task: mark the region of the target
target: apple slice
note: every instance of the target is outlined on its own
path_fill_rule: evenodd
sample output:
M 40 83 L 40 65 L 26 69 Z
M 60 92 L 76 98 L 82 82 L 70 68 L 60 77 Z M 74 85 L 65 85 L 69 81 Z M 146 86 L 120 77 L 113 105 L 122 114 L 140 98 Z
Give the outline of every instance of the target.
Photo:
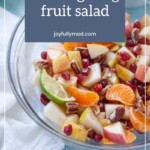
M 112 75 L 112 76 L 107 79 L 112 85 L 117 84 L 120 82 L 119 79 L 115 73 L 113 74 Z
M 150 65 L 150 56 L 138 55 L 137 58 L 136 63 L 139 64 L 145 65 L 148 66 Z
M 105 127 L 104 128 L 104 134 L 106 137 L 107 138 L 116 143 L 121 144 L 127 144 L 125 133 L 124 129 L 123 128 L 121 123 L 119 122 L 112 124 Z
M 142 50 L 141 51 L 141 55 L 148 56 L 150 57 L 150 45 L 141 45 Z
M 87 44 L 87 46 L 90 56 L 91 59 L 93 59 L 99 56 L 100 55 L 105 54 L 110 50 L 105 46 L 97 44 Z
M 145 27 L 146 26 L 150 26 L 150 16 L 147 14 L 146 14 L 141 18 L 140 23 L 141 21 L 141 28 Z
M 125 107 L 124 105 L 125 111 L 123 116 L 123 120 L 124 119 L 128 120 L 129 118 L 129 109 L 132 107 L 130 106 L 125 105 Z
M 100 112 L 97 116 L 97 117 L 101 123 L 101 120 L 106 118 L 106 113 L 104 112 Z
M 67 120 L 73 122 L 77 124 L 79 123 L 79 116 L 76 114 L 71 114 L 67 116 Z
M 147 39 L 150 40 L 150 26 L 146 26 L 141 30 L 140 35 L 141 36 L 145 37 L 145 35 Z
M 52 101 L 50 101 L 44 108 L 44 113 L 45 117 L 46 117 L 52 122 L 56 123 L 56 125 L 59 125 L 57 126 L 62 127 L 67 118 L 65 113 L 61 107 L 60 107 Z
M 122 66 L 118 64 L 116 66 L 116 72 L 118 77 L 124 81 L 130 81 L 134 79 L 134 73 L 133 73 L 129 70 Z
M 124 105 L 118 104 L 105 104 L 105 105 L 106 118 L 108 119 L 110 115 L 113 111 L 119 107 L 125 108 L 124 107 Z
M 91 128 L 93 129 L 98 133 L 102 135 L 103 135 L 103 128 L 100 122 L 96 116 L 94 114 L 91 108 L 89 107 L 85 109 L 81 115 L 79 119 L 79 122 L 83 125 L 88 129 L 92 129 Z
M 65 51 L 63 52 L 67 51 L 64 49 L 64 44 L 60 42 L 50 42 L 48 46 L 49 50 L 50 49 L 61 51 Z
M 101 72 L 100 65 L 97 63 L 96 63 L 92 65 L 91 64 L 90 69 L 91 69 L 89 74 L 90 75 L 86 76 L 85 77 L 81 84 L 86 87 L 89 88 L 90 88 L 101 80 Z
M 145 82 L 150 82 L 150 67 L 143 65 L 139 64 L 138 66 L 137 64 L 137 69 L 135 74 L 135 78 L 140 81 L 144 83 Z
M 108 52 L 106 55 L 106 59 L 105 62 L 110 68 L 114 67 L 117 62 L 117 54 L 112 52 Z

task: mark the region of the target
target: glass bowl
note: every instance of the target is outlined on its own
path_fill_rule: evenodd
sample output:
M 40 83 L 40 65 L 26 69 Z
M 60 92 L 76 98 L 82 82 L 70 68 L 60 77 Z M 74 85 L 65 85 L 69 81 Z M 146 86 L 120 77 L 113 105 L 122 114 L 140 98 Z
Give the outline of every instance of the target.
M 59 131 L 54 125 L 54 124 L 45 118 L 43 114 L 43 107 L 41 103 L 40 102 L 40 93 L 39 89 L 34 86 L 33 86 L 31 82 L 34 71 L 34 69 L 32 65 L 33 60 L 40 58 L 40 53 L 45 50 L 47 49 L 48 43 L 25 43 L 25 35 L 24 24 L 25 22 L 24 17 L 19 21 L 13 33 L 9 44 L 7 58 L 7 68 L 9 81 L 13 92 L 15 95 L 18 101 L 22 107 L 26 112 L 34 121 L 48 132 L 62 139 L 66 144 L 79 150 L 83 149 L 90 150 L 105 150 L 116 149 L 114 150 L 120 149 L 124 150 L 133 149 L 144 149 L 144 146 L 147 142 L 147 146 L 150 146 L 150 134 L 141 134 L 137 136 L 137 140 L 134 143 L 125 145 L 106 145 L 98 144 L 94 142 L 89 142 L 83 143 L 70 138 L 71 137 L 67 137 L 61 133 Z

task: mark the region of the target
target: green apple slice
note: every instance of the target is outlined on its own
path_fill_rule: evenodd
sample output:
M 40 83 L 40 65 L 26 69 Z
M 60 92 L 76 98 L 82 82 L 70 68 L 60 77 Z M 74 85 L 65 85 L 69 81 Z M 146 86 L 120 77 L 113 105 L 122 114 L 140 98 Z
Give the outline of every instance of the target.
M 45 69 L 42 69 L 40 75 L 40 87 L 42 91 L 47 97 L 48 98 L 58 104 L 64 104 L 69 101 L 75 101 L 75 98 L 74 98 L 67 93 L 61 84 L 60 84 L 54 79 L 50 76 L 48 75 Z

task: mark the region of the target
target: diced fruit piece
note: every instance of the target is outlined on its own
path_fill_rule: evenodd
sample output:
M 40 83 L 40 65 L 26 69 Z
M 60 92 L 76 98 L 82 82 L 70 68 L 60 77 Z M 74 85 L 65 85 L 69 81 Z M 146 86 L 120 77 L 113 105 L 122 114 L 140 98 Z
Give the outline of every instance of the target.
M 149 83 L 147 91 L 147 95 L 150 96 L 150 85 Z
M 116 66 L 116 72 L 118 77 L 124 81 L 129 81 L 133 80 L 134 76 L 134 73 L 133 73 L 129 70 L 122 66 L 118 64 Z
M 49 50 L 50 49 L 61 51 L 66 51 L 64 48 L 64 44 L 60 42 L 50 42 L 48 48 L 49 46 Z
M 63 52 L 61 51 L 50 49 L 49 49 L 47 53 L 47 61 L 50 63 L 55 59 L 59 57 L 59 56 L 63 54 Z
M 125 133 L 126 141 L 128 144 L 131 143 L 136 140 L 136 135 L 130 131 L 129 130 L 125 130 Z M 102 143 L 105 144 L 116 144 L 104 136 L 102 140 Z
M 78 124 L 79 122 L 79 116 L 76 114 L 70 114 L 72 115 L 68 115 L 67 118 L 68 121 Z
M 32 84 L 39 87 L 40 85 L 40 70 L 38 69 L 34 74 L 32 78 Z
M 90 56 L 91 59 L 93 59 L 97 57 L 102 54 L 105 54 L 110 50 L 105 46 L 97 44 L 87 44 L 87 46 Z
M 126 11 L 125 13 L 125 20 L 130 22 L 131 17 L 130 16 Z
M 118 101 L 126 105 L 133 105 L 135 101 L 135 95 L 133 91 L 129 86 L 122 84 L 118 84 L 114 85 L 107 90 L 106 95 L 106 99 L 110 101 Z
M 79 67 L 80 71 L 82 70 L 82 63 L 81 56 L 79 51 L 68 51 L 68 57 L 70 62 L 71 62 L 75 61 L 76 63 Z
M 65 42 L 64 44 L 64 48 L 69 51 L 74 49 L 76 47 L 86 47 L 86 43 L 84 42 Z
M 146 37 L 149 41 L 150 39 L 150 26 L 146 26 L 148 27 L 144 27 L 141 31 L 140 34 L 142 37 Z
M 44 108 L 44 113 L 45 117 L 47 117 L 51 121 L 55 123 L 60 127 L 62 127 L 67 118 L 66 119 L 66 114 L 65 113 L 62 109 L 61 107 L 60 107 L 52 101 L 50 101 Z
M 150 119 L 146 118 L 144 114 L 141 112 L 139 112 L 135 111 L 133 107 L 131 107 L 129 113 L 129 118 L 134 128 L 135 129 L 140 132 L 142 132 L 142 133 L 146 131 L 146 132 L 150 132 Z
M 129 61 L 128 59 L 127 62 L 127 67 L 128 67 L 133 63 L 136 61 L 136 57 L 134 56 L 130 50 L 125 47 L 123 47 L 117 52 L 118 54 L 122 52 L 126 52 L 130 57 Z M 119 57 L 120 57 L 120 56 L 119 55 Z
M 97 93 L 90 91 L 81 90 L 75 87 L 69 87 L 68 90 L 69 93 L 75 98 L 77 103 L 79 103 L 79 105 L 84 106 L 92 106 L 97 103 L 99 99 L 99 95 Z
M 136 73 L 135 74 L 135 78 L 140 81 L 143 82 L 150 82 L 150 67 L 143 65 L 139 64 L 137 67 Z
M 40 87 L 42 91 L 46 96 L 48 98 L 58 104 L 64 104 L 69 101 L 74 101 L 75 99 L 69 95 L 68 94 L 60 83 L 54 79 L 49 75 L 47 73 L 45 69 L 42 69 L 40 75 Z
M 105 62 L 108 66 L 112 68 L 113 67 L 114 67 L 117 62 L 117 55 L 116 54 L 112 52 L 108 52 L 106 55 L 106 59 Z
M 141 55 L 148 56 L 150 57 L 150 45 L 141 45 L 142 51 L 141 50 Z
M 118 45 L 116 45 L 109 50 L 112 52 L 117 52 L 120 48 L 120 46 Z
M 84 125 L 87 129 L 91 129 L 91 128 L 95 130 L 97 134 L 98 133 L 102 135 L 103 135 L 103 128 L 97 117 L 95 116 L 91 108 L 89 107 L 85 109 L 82 113 L 79 119 L 79 122 Z
M 138 55 L 137 58 L 136 63 L 139 64 L 140 64 L 148 66 L 150 65 L 150 56 L 148 56 Z
M 91 70 L 90 71 L 89 75 L 84 77 L 84 79 L 81 83 L 82 85 L 88 88 L 92 87 L 93 86 L 98 83 L 101 79 L 101 72 L 100 65 L 97 63 L 94 64 L 90 66 L 89 66 Z
M 112 124 L 108 126 L 104 127 L 104 133 L 105 137 L 116 143 L 121 144 L 127 144 L 126 135 L 125 137 L 125 132 L 120 122 L 118 122 L 113 124 Z
M 104 119 L 106 118 L 106 113 L 105 112 L 101 112 L 97 115 L 97 119 L 98 118 L 100 122 Z
M 105 105 L 106 118 L 108 119 L 111 113 L 116 109 L 120 107 L 124 108 L 124 105 L 118 104 L 105 104 Z
M 141 21 L 141 28 L 145 27 L 146 26 L 150 26 L 150 16 L 147 14 L 145 14 L 141 19 L 140 23 Z
M 76 77 L 72 75 L 70 76 L 70 80 L 67 81 L 65 80 L 61 77 L 58 78 L 58 82 L 66 89 L 67 89 L 71 86 L 75 86 L 76 88 L 77 84 L 77 77 Z
M 125 105 L 124 108 L 125 108 L 125 112 L 123 116 L 123 120 L 124 119 L 128 120 L 129 118 L 129 109 L 132 107 Z
M 72 127 L 72 132 L 70 136 L 75 139 L 80 141 L 85 142 L 87 138 L 88 132 L 87 130 L 81 127 L 77 124 L 76 124 L 73 122 L 67 120 L 64 124 L 62 130 L 62 132 L 64 132 L 64 128 L 69 125 L 73 126 Z
M 62 54 L 62 55 L 53 60 L 52 64 L 53 62 L 53 69 L 54 73 L 58 73 L 71 69 L 70 62 L 66 54 Z
M 107 79 L 112 85 L 117 84 L 120 82 L 119 79 L 115 73 L 113 74 L 112 75 L 112 76 Z
M 111 48 L 116 45 L 114 44 L 116 43 L 110 42 L 94 42 L 91 44 L 97 44 L 105 46 L 110 49 Z

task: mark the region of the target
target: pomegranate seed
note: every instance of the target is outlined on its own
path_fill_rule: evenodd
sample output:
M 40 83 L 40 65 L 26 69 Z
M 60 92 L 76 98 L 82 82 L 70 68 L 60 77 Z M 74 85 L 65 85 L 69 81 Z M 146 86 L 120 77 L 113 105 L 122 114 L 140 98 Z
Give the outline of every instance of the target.
M 119 54 L 123 61 L 125 61 L 129 60 L 131 56 L 126 52 L 120 52 Z
M 78 82 L 82 82 L 84 80 L 84 76 L 82 74 L 78 74 L 77 76 L 77 80 Z
M 85 76 L 88 76 L 91 70 L 88 66 L 87 68 L 83 68 L 82 70 L 82 74 Z
M 144 94 L 141 96 L 143 101 L 149 100 L 150 98 L 148 95 Z
M 140 37 L 138 41 L 141 45 L 142 44 L 150 45 L 150 40 L 143 38 L 145 37 Z
M 99 134 L 96 134 L 94 138 L 95 142 L 100 142 L 101 141 L 103 137 Z
M 126 67 L 127 66 L 127 62 L 122 60 L 122 57 L 121 59 L 120 57 L 118 62 L 121 66 Z
M 101 102 L 99 104 L 100 112 L 105 112 L 105 103 Z
M 134 91 L 135 87 L 132 82 L 128 81 L 127 80 L 126 85 L 127 85 L 132 89 L 133 89 Z
M 45 60 L 47 59 L 47 52 L 42 52 L 41 54 L 41 58 Z
M 90 58 L 89 52 L 87 50 L 83 50 L 79 53 L 81 53 L 81 57 L 84 58 Z
M 68 124 L 70 125 L 65 126 L 64 129 L 64 133 L 68 136 L 70 136 L 72 133 L 72 125 Z
M 43 93 L 40 95 L 40 100 L 43 105 L 47 105 L 50 101 Z
M 108 80 L 103 80 L 100 82 L 103 88 L 105 88 L 108 82 L 106 81 Z
M 96 134 L 96 132 L 92 129 L 91 128 L 88 132 L 88 137 L 92 139 L 94 139 L 94 138 Z
M 102 84 L 98 84 L 94 86 L 95 93 L 96 92 L 98 93 L 101 92 L 103 88 Z
M 137 65 L 133 63 L 133 64 L 130 65 L 130 71 L 134 73 L 135 73 L 137 69 Z
M 133 79 L 132 82 L 133 83 L 135 87 L 140 84 L 138 80 L 137 79 Z
M 139 45 L 136 46 L 135 45 L 132 51 L 132 53 L 136 56 L 141 54 L 141 46 Z
M 66 72 L 65 72 L 61 74 L 61 77 L 65 80 L 67 81 L 70 80 L 70 74 Z
M 89 59 L 83 59 L 82 62 L 84 68 L 87 68 L 90 64 L 90 63 Z
M 126 46 L 128 47 L 132 47 L 135 46 L 134 41 L 132 39 L 128 39 L 126 42 Z
M 132 26 L 129 21 L 126 21 L 125 26 L 125 34 L 127 38 L 130 38 L 131 36 L 132 28 L 133 30 Z
M 133 25 L 134 28 L 140 29 L 141 28 L 141 24 L 139 20 L 136 20 Z

